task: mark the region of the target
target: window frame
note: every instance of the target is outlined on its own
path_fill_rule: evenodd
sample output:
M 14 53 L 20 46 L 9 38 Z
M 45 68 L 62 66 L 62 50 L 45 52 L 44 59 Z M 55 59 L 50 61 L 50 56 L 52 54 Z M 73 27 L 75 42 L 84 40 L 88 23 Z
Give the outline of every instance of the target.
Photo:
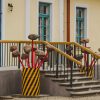
M 86 38 L 90 37 L 89 36 L 88 32 L 89 34 L 88 30 L 89 30 L 88 18 L 89 20 L 88 11 L 89 13 L 88 5 L 86 4 L 76 4 L 74 8 L 74 42 L 76 42 L 76 8 L 79 8 L 77 7 L 86 9 L 85 12 L 85 26 L 84 24 L 85 28 Z
M 48 30 L 48 34 L 46 35 L 49 35 L 45 37 L 45 36 L 42 37 L 43 40 L 46 38 L 47 41 L 50 41 L 51 40 L 51 36 L 50 32 L 51 28 L 51 22 L 50 24 L 51 20 L 50 22 L 51 18 L 51 3 L 45 2 L 39 2 L 39 7 L 40 9 L 40 5 L 47 6 L 48 7 L 49 5 L 48 11 L 49 9 L 49 13 L 47 15 L 39 12 L 39 9 L 38 12 L 39 14 L 38 19 L 38 21 L 41 15 L 42 19 L 43 17 L 46 18 L 48 17 L 48 23 L 49 23 L 47 27 L 49 28 L 47 28 Z M 39 31 L 39 21 L 38 22 L 38 33 Z M 44 22 L 43 21 L 43 23 L 44 23 Z M 42 31 L 43 31 L 43 30 L 42 29 Z M 40 34 L 39 33 L 39 35 L 40 35 Z
M 86 13 L 85 15 L 86 9 L 85 8 L 77 7 L 76 10 L 76 42 L 80 43 L 80 41 L 82 38 L 86 38 L 87 36 L 86 37 L 87 33 L 85 31 L 85 22 L 86 18 L 85 20 L 86 16 Z

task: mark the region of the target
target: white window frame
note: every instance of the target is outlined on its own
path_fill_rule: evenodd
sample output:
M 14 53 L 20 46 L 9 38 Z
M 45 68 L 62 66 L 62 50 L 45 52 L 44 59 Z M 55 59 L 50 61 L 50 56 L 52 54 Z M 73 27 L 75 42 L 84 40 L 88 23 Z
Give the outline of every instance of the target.
M 5 0 L 1 0 L 2 13 L 1 20 L 1 39 L 4 40 L 5 38 Z
M 53 2 L 55 2 L 53 0 L 38 0 L 37 5 L 38 6 L 37 15 L 38 16 L 38 23 L 39 23 L 39 2 L 43 2 L 43 3 L 50 3 L 50 41 L 52 41 L 53 38 L 52 37 L 53 35 L 52 33 L 53 33 L 53 30 L 55 30 L 53 29 L 54 28 L 54 16 L 53 15 L 54 15 L 54 10 L 53 10 L 54 8 Z M 39 28 L 38 31 L 39 31 Z M 37 25 L 38 25 L 38 24 Z M 38 26 L 37 26 L 38 27 Z
M 60 13 L 59 17 L 60 21 L 59 23 L 60 27 L 59 25 L 60 29 L 60 42 L 64 41 L 64 0 L 59 0 L 59 15 Z
M 26 3 L 25 9 L 26 7 L 25 20 L 25 38 L 28 39 L 28 35 L 30 34 L 30 0 L 26 0 L 26 1 L 25 5 Z
M 74 19 L 75 17 L 74 22 L 75 22 L 74 25 L 74 42 L 76 42 L 76 8 L 78 7 L 87 9 L 86 10 L 86 17 L 85 26 L 88 28 L 85 29 L 86 33 L 87 38 L 86 36 L 87 39 L 89 36 L 88 31 L 89 27 L 88 22 L 88 11 L 89 13 L 88 9 L 88 5 L 84 4 L 76 4 L 74 8 L 75 8 L 74 15 L 75 16 Z
M 50 23 L 51 21 L 50 26 L 50 41 L 53 41 L 53 37 L 54 27 L 54 0 L 37 0 L 37 7 L 38 9 L 36 9 L 37 11 L 37 15 L 36 13 L 37 19 L 36 18 L 37 22 L 37 27 L 36 25 L 37 29 L 37 33 L 38 31 L 38 26 L 39 18 L 37 17 L 39 17 L 39 2 L 48 3 L 52 4 L 50 6 Z M 30 32 L 30 0 L 26 0 L 26 14 L 25 18 L 26 16 L 25 21 L 25 36 L 27 40 L 29 38 L 27 38 Z M 64 25 L 63 24 L 64 16 L 62 11 L 60 10 L 63 9 L 64 10 L 63 6 L 64 4 L 64 0 L 63 1 L 63 3 L 62 0 L 59 0 L 59 2 L 62 2 L 61 6 L 59 3 L 59 7 L 60 11 L 59 9 L 60 13 L 59 11 L 60 17 L 60 21 L 59 19 L 60 27 L 60 35 L 59 33 L 60 37 L 60 41 L 63 41 L 64 31 L 63 27 Z

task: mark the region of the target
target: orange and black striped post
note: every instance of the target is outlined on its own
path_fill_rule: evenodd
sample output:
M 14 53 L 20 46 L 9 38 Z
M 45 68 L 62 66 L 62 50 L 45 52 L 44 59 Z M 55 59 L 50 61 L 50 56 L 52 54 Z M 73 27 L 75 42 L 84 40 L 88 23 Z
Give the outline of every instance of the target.
M 35 68 L 23 68 L 22 75 L 22 95 L 25 96 L 38 96 L 40 93 L 40 72 L 38 66 L 37 68 L 33 69 Z
M 31 41 L 32 39 L 32 46 L 28 45 L 27 45 L 23 47 L 24 53 L 22 53 L 21 57 L 19 52 L 20 51 L 18 51 L 16 46 L 11 46 L 10 49 L 11 53 L 12 51 L 12 56 L 14 57 L 18 57 L 19 60 L 23 68 L 22 73 L 22 95 L 25 96 L 36 96 L 40 95 L 40 68 L 42 65 L 45 60 L 46 62 L 46 60 L 48 56 L 48 51 L 45 55 L 45 52 L 41 50 L 36 50 L 38 49 L 34 47 L 34 45 L 33 40 L 37 40 L 35 39 L 39 38 L 39 36 L 34 34 L 30 34 L 28 37 Z M 31 51 L 31 65 L 30 67 L 29 54 Z M 25 60 L 27 64 L 27 67 L 25 67 L 22 60 Z M 35 61 L 36 57 L 35 59 L 35 55 L 38 56 L 37 61 Z
M 32 63 L 30 68 L 29 60 L 29 55 L 28 57 L 28 68 L 25 68 L 24 66 L 22 73 L 22 95 L 25 96 L 38 96 L 40 93 L 40 74 L 39 67 L 35 66 L 35 52 L 33 40 L 37 40 L 35 39 L 39 38 L 39 36 L 34 34 L 30 34 L 28 37 L 31 41 L 32 39 L 32 44 L 31 42 L 32 46 L 31 49 L 28 45 L 25 49 L 24 47 L 24 53 L 25 51 L 27 55 L 28 52 L 28 56 L 29 54 L 30 50 L 32 54 L 30 55 L 32 56 L 31 59 L 31 63 Z M 21 57 L 24 59 L 25 58 L 26 60 L 26 57 L 25 56 Z

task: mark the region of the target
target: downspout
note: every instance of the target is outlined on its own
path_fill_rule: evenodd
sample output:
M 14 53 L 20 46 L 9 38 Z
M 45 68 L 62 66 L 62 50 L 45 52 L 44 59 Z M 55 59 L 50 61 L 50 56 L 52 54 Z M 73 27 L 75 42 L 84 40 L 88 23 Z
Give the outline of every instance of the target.
M 70 42 L 70 0 L 67 0 L 67 42 Z

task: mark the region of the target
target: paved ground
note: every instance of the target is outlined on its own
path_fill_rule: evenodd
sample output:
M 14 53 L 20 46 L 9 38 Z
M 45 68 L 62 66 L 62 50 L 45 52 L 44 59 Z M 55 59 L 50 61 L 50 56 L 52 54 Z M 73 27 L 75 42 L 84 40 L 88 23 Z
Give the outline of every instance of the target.
M 100 95 L 95 95 L 97 96 L 93 96 L 81 97 L 72 97 L 74 98 L 70 97 L 66 97 L 56 96 L 47 96 L 43 97 L 31 98 L 17 98 L 19 97 L 11 98 L 10 97 L 3 99 L 5 98 L 0 98 L 0 100 L 96 100 L 100 100 Z M 9 98 L 10 99 L 8 99 L 8 98 Z

